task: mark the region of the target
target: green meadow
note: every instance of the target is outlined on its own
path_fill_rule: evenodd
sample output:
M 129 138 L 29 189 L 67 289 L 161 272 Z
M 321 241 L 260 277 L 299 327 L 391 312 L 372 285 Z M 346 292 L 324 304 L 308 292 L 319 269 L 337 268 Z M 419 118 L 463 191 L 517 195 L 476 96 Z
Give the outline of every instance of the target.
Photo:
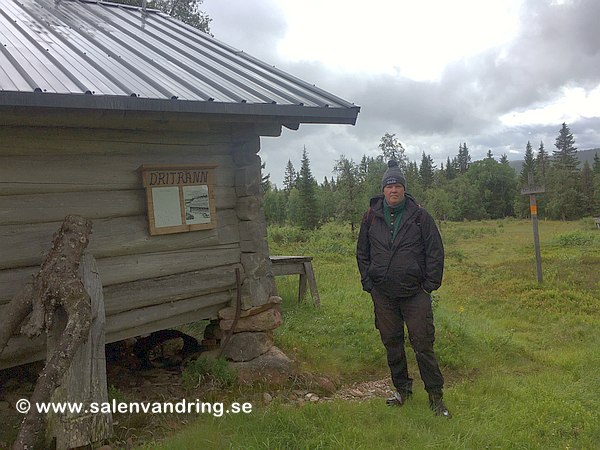
M 216 449 L 483 449 L 600 449 L 600 230 L 595 229 L 591 219 L 574 222 L 541 221 L 539 225 L 544 282 L 537 284 L 531 222 L 509 219 L 495 221 L 444 223 L 440 225 L 446 249 L 446 267 L 443 287 L 435 293 L 436 350 L 446 381 L 445 400 L 454 417 L 449 420 L 436 417 L 430 412 L 411 349 L 408 353 L 411 373 L 415 381 L 415 396 L 402 408 L 385 407 L 384 397 L 361 401 L 337 400 L 299 405 L 288 402 L 274 387 L 229 388 L 228 399 L 241 402 L 256 399 L 256 392 L 270 392 L 275 399 L 267 405 L 255 400 L 253 413 L 216 417 L 201 414 L 168 438 L 149 444 L 148 448 L 173 449 L 211 448 Z M 276 344 L 297 362 L 301 373 L 327 376 L 339 388 L 359 382 L 385 379 L 388 375 L 384 350 L 373 324 L 372 299 L 362 291 L 354 257 L 355 237 L 348 227 L 331 223 L 312 233 L 288 227 L 270 227 L 269 232 L 271 255 L 312 255 L 321 299 L 321 308 L 313 307 L 308 293 L 305 303 L 297 303 L 297 277 L 281 277 L 276 280 L 283 302 L 284 324 L 275 333 Z M 302 387 L 302 377 L 279 389 L 284 393 Z

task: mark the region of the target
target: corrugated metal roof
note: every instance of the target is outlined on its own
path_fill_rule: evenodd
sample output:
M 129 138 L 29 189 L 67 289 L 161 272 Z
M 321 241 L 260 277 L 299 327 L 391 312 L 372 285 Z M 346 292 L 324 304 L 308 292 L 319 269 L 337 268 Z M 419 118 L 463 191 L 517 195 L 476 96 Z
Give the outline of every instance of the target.
M 359 107 L 260 61 L 156 10 L 147 10 L 99 1 L 77 0 L 0 0 L 0 105 L 88 108 L 264 115 L 284 117 L 305 117 L 299 122 L 355 123 Z

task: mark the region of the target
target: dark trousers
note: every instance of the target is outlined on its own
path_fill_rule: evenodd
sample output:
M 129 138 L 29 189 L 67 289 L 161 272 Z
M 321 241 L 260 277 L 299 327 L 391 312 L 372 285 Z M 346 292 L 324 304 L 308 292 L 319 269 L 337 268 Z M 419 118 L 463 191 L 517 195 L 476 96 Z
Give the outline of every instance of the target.
M 438 365 L 433 349 L 435 332 L 431 300 L 431 296 L 425 292 L 421 292 L 411 297 L 389 297 L 378 292 L 376 287 L 371 293 L 374 303 L 375 323 L 387 352 L 387 359 L 390 369 L 393 383 L 397 390 L 403 392 L 412 392 L 412 384 L 413 380 L 409 377 L 404 342 L 404 324 L 406 323 L 410 342 L 416 356 L 420 374 L 426 389 L 429 393 L 443 389 L 444 380 Z

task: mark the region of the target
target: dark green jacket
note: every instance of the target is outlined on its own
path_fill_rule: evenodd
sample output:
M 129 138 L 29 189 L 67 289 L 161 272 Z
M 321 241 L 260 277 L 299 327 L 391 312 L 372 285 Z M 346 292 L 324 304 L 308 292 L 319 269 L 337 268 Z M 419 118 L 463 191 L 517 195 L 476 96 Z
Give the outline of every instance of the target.
M 429 213 L 418 205 L 412 196 L 406 193 L 406 205 L 395 239 L 391 241 L 390 232 L 383 215 L 383 195 L 372 198 L 369 210 L 364 214 L 358 239 L 356 255 L 364 291 L 370 292 L 374 286 L 383 294 L 393 297 L 406 297 L 414 295 L 421 290 L 430 292 L 439 288 L 442 282 L 444 262 L 444 250 L 441 237 L 434 220 Z

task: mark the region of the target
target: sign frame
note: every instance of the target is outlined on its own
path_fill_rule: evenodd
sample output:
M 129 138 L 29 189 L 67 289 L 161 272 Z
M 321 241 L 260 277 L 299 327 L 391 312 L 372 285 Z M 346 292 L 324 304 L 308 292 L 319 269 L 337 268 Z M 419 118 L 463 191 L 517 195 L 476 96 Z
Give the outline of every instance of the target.
M 212 229 L 217 227 L 216 207 L 214 192 L 215 169 L 218 165 L 198 164 L 143 164 L 138 169 L 142 177 L 142 182 L 146 192 L 146 208 L 150 235 L 160 235 Z

